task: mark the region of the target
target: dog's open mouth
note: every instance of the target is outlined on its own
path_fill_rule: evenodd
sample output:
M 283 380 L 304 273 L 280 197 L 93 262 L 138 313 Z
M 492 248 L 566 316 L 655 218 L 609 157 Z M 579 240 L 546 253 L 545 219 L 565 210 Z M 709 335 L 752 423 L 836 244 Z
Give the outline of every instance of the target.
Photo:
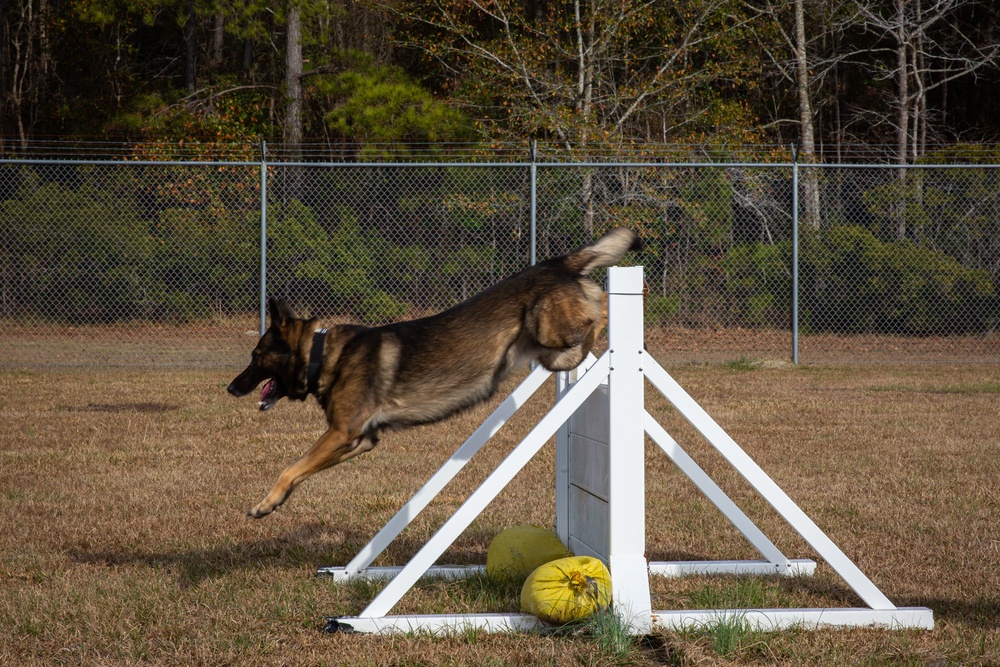
M 277 388 L 276 382 L 272 379 L 266 382 L 262 389 L 259 402 L 259 407 L 260 411 L 265 411 L 273 407 L 280 398 L 281 396 Z

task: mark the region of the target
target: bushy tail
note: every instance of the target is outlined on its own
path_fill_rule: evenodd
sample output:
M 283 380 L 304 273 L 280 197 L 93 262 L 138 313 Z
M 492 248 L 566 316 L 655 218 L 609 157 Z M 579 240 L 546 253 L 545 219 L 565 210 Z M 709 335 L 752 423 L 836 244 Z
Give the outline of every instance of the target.
M 629 250 L 638 250 L 641 246 L 638 236 L 631 230 L 626 228 L 616 228 L 603 236 L 592 244 L 572 252 L 564 257 L 564 265 L 571 270 L 585 274 L 597 268 L 615 265 Z

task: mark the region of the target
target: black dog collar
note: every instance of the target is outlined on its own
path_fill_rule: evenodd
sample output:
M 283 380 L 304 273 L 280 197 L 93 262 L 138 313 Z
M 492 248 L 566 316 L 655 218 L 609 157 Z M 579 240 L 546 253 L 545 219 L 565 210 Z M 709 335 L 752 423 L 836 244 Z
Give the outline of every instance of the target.
M 309 394 L 316 394 L 318 390 L 318 382 L 323 363 L 325 341 L 328 330 L 324 328 L 314 331 L 312 345 L 310 353 L 307 377 L 307 389 Z

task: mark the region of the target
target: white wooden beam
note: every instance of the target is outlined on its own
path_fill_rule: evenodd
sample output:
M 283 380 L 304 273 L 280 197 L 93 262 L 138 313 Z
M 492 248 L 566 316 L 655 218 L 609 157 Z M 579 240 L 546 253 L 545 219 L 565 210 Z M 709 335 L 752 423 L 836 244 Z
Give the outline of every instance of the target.
M 389 616 L 363 616 L 328 619 L 328 632 L 356 632 L 376 634 L 391 634 L 398 633 L 444 635 L 455 634 L 475 630 L 482 630 L 488 632 L 524 632 L 538 630 L 546 626 L 541 621 L 532 615 L 520 614 L 477 614 L 449 615 L 427 614 L 429 615 Z
M 711 575 L 810 576 L 815 573 L 816 563 L 810 559 L 793 559 L 784 564 L 779 564 L 763 560 L 746 560 L 656 561 L 649 563 L 649 571 L 651 575 L 667 577 L 676 577 L 700 575 Z
M 894 629 L 910 628 L 931 630 L 935 627 L 931 609 L 919 608 L 894 608 L 890 610 L 878 610 L 867 608 L 785 609 L 750 609 L 653 611 L 654 627 L 671 630 L 692 629 L 706 629 L 723 622 L 738 622 L 753 630 L 764 631 L 774 631 L 794 628 L 809 629 L 859 627 L 876 627 Z

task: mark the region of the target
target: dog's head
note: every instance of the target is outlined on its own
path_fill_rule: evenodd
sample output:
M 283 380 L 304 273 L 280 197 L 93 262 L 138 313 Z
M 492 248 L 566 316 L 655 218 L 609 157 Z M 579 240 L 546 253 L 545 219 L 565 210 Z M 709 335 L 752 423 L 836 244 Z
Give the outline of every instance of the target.
M 250 365 L 230 383 L 227 389 L 230 394 L 241 397 L 253 391 L 261 382 L 266 381 L 262 390 L 259 403 L 261 411 L 269 410 L 283 397 L 302 401 L 308 396 L 307 379 L 309 356 L 315 319 L 298 318 L 286 302 L 272 297 L 269 301 L 270 325 L 252 352 Z

